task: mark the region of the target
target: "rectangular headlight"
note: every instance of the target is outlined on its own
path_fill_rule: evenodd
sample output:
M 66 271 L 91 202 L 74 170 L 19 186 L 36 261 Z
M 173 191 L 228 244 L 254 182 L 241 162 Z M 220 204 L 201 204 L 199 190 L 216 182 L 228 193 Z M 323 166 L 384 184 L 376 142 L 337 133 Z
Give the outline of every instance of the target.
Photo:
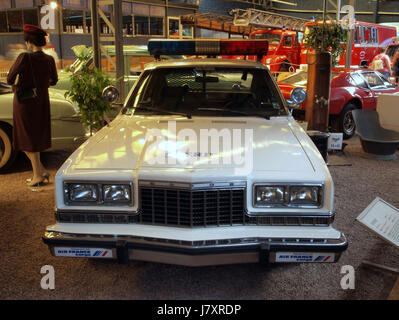
M 316 186 L 291 186 L 290 189 L 289 199 L 289 203 L 293 205 L 307 205 L 316 206 L 320 205 L 320 187 Z
M 321 207 L 323 196 L 322 185 L 304 185 L 288 184 L 286 185 L 255 185 L 253 197 L 255 207 Z
M 280 204 L 280 205 L 284 204 L 285 192 L 285 186 L 256 186 L 255 189 L 255 205 L 260 205 L 260 206 L 264 205 L 266 206 Z
M 77 202 L 97 202 L 98 198 L 98 189 L 96 184 L 68 184 L 66 190 L 68 196 L 68 200 L 70 201 Z
M 133 206 L 133 184 L 131 183 L 124 184 L 114 183 L 94 183 L 82 182 L 84 183 L 76 182 L 64 182 L 64 200 L 66 205 L 126 205 Z
M 130 185 L 103 185 L 103 198 L 105 202 L 115 202 L 113 203 L 120 202 L 124 203 L 132 201 L 131 200 L 131 192 Z

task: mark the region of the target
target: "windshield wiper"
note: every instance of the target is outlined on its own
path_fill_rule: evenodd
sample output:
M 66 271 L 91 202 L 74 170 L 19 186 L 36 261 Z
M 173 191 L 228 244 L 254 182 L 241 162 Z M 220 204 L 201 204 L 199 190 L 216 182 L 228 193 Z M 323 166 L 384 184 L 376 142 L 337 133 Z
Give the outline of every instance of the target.
M 175 115 L 179 115 L 187 117 L 189 119 L 193 118 L 192 117 L 191 114 L 182 113 L 173 111 L 156 108 L 149 107 L 150 103 L 141 102 L 143 103 L 139 103 L 137 107 L 132 108 L 135 109 L 139 109 L 151 111 L 160 112 Z
M 198 108 L 198 110 L 213 111 L 227 112 L 244 115 L 248 116 L 252 116 L 259 117 L 269 120 L 270 120 L 270 116 L 263 114 L 253 113 L 249 113 L 241 111 L 228 109 L 218 108 Z

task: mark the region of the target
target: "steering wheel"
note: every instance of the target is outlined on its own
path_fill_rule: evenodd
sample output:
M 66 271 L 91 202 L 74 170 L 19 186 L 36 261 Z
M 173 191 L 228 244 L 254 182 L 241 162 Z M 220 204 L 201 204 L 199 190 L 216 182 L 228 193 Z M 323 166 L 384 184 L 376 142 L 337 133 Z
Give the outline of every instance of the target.
M 225 103 L 223 107 L 223 108 L 228 109 L 235 109 L 232 107 L 239 105 L 249 105 L 249 107 L 253 109 L 257 109 L 255 101 L 251 94 L 247 94 L 233 93 L 230 100 Z

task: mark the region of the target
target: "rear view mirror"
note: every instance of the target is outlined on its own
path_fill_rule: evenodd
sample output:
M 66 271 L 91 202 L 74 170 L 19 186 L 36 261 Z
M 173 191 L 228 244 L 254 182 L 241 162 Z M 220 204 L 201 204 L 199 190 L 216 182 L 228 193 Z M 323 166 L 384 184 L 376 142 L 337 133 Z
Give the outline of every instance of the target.
M 113 86 L 109 86 L 105 88 L 104 89 L 102 93 L 103 99 L 109 103 L 111 103 L 115 101 L 119 98 L 119 92 L 117 88 Z

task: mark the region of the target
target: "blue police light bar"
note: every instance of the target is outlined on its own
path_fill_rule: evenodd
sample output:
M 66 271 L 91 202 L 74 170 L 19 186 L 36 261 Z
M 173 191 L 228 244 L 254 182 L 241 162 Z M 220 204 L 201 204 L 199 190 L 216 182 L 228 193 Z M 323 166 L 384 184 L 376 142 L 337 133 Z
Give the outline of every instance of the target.
M 240 40 L 236 39 L 193 39 L 186 40 L 164 39 L 150 39 L 148 45 L 148 50 L 151 54 L 156 56 L 165 55 L 259 55 L 266 55 L 268 51 L 268 41 L 261 39 Z

